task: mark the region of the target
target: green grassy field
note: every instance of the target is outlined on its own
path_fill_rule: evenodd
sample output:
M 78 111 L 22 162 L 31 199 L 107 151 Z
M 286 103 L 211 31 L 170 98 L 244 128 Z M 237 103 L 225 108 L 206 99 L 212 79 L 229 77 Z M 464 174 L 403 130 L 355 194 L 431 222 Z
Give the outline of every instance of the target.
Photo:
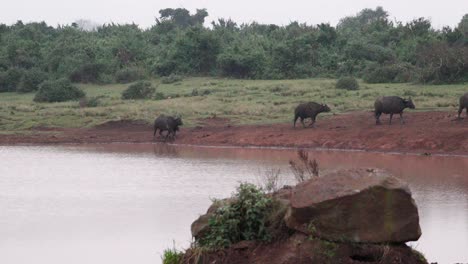
M 350 91 L 335 89 L 335 79 L 269 80 L 247 80 L 204 78 L 187 78 L 182 81 L 171 84 L 161 84 L 158 79 L 152 81 L 158 92 L 163 94 L 166 99 L 160 100 L 120 100 L 121 93 L 128 85 L 117 84 L 107 85 L 79 85 L 86 93 L 88 97 L 102 96 L 97 107 L 81 107 L 77 101 L 60 103 L 36 103 L 32 101 L 34 94 L 0 93 L 0 133 L 24 133 L 31 128 L 40 126 L 55 127 L 89 127 L 112 120 L 127 119 L 141 119 L 151 122 L 161 113 L 172 114 L 181 114 L 186 125 L 191 126 L 196 125 L 197 119 L 215 116 L 228 118 L 237 124 L 261 124 L 291 121 L 293 109 L 299 102 L 312 101 L 328 104 L 334 113 L 342 113 L 357 110 L 371 110 L 376 97 L 383 95 L 398 95 L 404 97 L 412 97 L 418 111 L 436 110 L 445 111 L 456 111 L 459 96 L 468 90 L 465 84 L 453 85 L 375 84 L 360 83 L 360 90 Z M 192 96 L 195 88 L 198 92 L 199 96 Z

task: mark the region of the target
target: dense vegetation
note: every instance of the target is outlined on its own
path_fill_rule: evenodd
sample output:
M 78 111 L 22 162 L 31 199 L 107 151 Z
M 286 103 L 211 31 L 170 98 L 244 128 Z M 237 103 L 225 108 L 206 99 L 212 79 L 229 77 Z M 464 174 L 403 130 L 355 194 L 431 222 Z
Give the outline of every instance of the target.
M 55 80 L 48 80 L 41 83 L 40 87 L 33 100 L 37 102 L 60 102 L 79 99 L 85 96 L 85 94 L 82 90 L 75 86 L 68 79 L 62 78 Z
M 155 89 L 150 82 L 146 81 L 140 81 L 138 82 L 133 84 L 128 87 L 127 89 L 122 92 L 122 99 L 126 100 L 131 99 L 151 99 L 155 92 Z
M 268 241 L 272 238 L 267 227 L 268 218 L 270 217 L 273 202 L 272 198 L 268 197 L 261 189 L 252 184 L 246 183 L 241 183 L 233 197 L 232 201 L 219 207 L 214 214 L 209 220 L 209 228 L 206 234 L 196 242 L 202 247 L 211 248 L 222 248 L 227 247 L 234 243 L 244 240 L 251 240 Z
M 405 23 L 391 21 L 386 11 L 379 7 L 375 9 L 365 9 L 353 16 L 343 18 L 336 27 L 326 24 L 310 25 L 293 22 L 285 26 L 270 25 L 255 23 L 239 25 L 229 19 L 220 19 L 208 27 L 203 25 L 208 14 L 205 9 L 198 9 L 194 15 L 181 8 L 160 10 L 155 25 L 144 30 L 133 24 L 120 25 L 107 24 L 90 31 L 82 30 L 78 24 L 52 27 L 43 22 L 25 24 L 20 21 L 12 25 L 0 24 L 0 92 L 10 91 L 27 92 L 37 90 L 40 83 L 47 79 L 66 78 L 75 83 L 125 83 L 153 76 L 173 76 L 165 79 L 169 82 L 182 76 L 220 76 L 256 79 L 290 79 L 322 76 L 329 77 L 353 76 L 362 78 L 369 83 L 417 81 L 423 83 L 454 83 L 468 80 L 468 13 L 455 28 L 446 27 L 441 30 L 433 29 L 429 20 L 421 18 Z

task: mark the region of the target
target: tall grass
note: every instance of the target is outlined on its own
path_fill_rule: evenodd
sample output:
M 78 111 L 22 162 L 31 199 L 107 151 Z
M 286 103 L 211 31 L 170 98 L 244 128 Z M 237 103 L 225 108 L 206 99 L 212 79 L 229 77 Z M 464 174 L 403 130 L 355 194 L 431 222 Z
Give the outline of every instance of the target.
M 163 253 L 162 259 L 162 263 L 165 264 L 181 264 L 182 262 L 183 257 L 184 253 L 183 252 L 176 249 L 174 244 L 173 248 L 165 249 Z

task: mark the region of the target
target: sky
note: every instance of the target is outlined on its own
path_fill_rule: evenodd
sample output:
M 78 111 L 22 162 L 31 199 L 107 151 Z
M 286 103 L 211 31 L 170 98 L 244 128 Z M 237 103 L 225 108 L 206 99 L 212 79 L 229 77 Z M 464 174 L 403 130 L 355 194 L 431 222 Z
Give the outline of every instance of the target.
M 457 25 L 463 16 L 468 13 L 468 0 L 446 0 L 442 1 L 432 0 L 290 0 L 284 1 L 266 0 L 161 0 L 41 0 L 2 0 L 0 7 L 0 23 L 11 24 L 19 20 L 26 22 L 33 22 L 44 21 L 50 25 L 69 24 L 80 19 L 90 20 L 100 24 L 112 22 L 121 24 L 134 22 L 144 28 L 153 25 L 160 9 L 169 8 L 185 8 L 194 13 L 197 8 L 206 8 L 210 15 L 206 20 L 207 24 L 219 18 L 230 18 L 239 24 L 256 21 L 262 23 L 285 25 L 292 21 L 305 22 L 309 24 L 328 23 L 334 26 L 338 23 L 340 18 L 353 15 L 365 8 L 374 8 L 381 5 L 390 15 L 390 19 L 406 22 L 416 18 L 423 17 L 429 18 L 432 22 L 433 27 L 439 29 L 447 25 L 452 27 Z

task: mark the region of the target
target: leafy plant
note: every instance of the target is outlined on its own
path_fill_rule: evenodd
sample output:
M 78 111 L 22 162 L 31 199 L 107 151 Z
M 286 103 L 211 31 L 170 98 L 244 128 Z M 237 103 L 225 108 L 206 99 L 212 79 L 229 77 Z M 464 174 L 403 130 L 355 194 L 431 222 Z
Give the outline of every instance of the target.
M 96 97 L 84 97 L 80 99 L 79 103 L 80 107 L 95 107 L 99 106 L 100 102 L 100 100 L 102 97 L 103 96 L 98 96 Z
M 17 88 L 17 92 L 25 93 L 35 91 L 39 89 L 39 85 L 48 78 L 47 74 L 41 70 L 36 68 L 34 68 L 27 71 L 25 71 L 19 83 Z
M 72 84 L 68 79 L 62 78 L 63 79 L 44 81 L 41 85 L 33 100 L 36 102 L 60 102 L 73 100 L 77 100 L 85 96 L 85 93 L 80 89 Z
M 267 229 L 267 221 L 270 210 L 269 210 L 272 205 L 272 199 L 266 196 L 264 192 L 253 184 L 245 183 L 241 183 L 236 192 L 232 198 L 233 201 L 217 209 L 213 216 L 209 219 L 209 230 L 206 235 L 197 241 L 200 245 L 209 248 L 223 248 L 242 240 L 254 240 L 269 241 L 271 237 Z
M 174 245 L 173 248 L 165 249 L 163 253 L 162 260 L 163 264 L 181 264 L 182 262 L 183 257 L 184 253 L 176 249 Z
M 154 98 L 156 100 L 163 100 L 167 98 L 165 96 L 164 93 L 160 92 L 156 92 Z
M 19 84 L 23 75 L 23 70 L 13 67 L 6 70 L 8 71 L 2 72 L 0 70 L 0 92 L 11 92 L 16 91 Z
M 337 82 L 335 87 L 338 89 L 354 90 L 358 90 L 359 89 L 359 85 L 357 81 L 354 77 L 341 77 Z
M 136 83 L 131 85 L 128 88 L 122 92 L 122 99 L 126 100 L 131 99 L 150 99 L 153 95 L 155 93 L 155 89 L 150 82 L 144 81 L 140 81 Z
M 177 82 L 182 81 L 183 78 L 181 76 L 174 74 L 170 74 L 172 75 L 162 77 L 161 79 L 161 83 L 165 84 L 169 84 Z
M 143 78 L 143 74 L 141 72 L 138 68 L 131 67 L 129 68 L 125 68 L 120 70 L 115 73 L 115 80 L 119 83 L 127 83 L 139 80 L 139 79 Z

